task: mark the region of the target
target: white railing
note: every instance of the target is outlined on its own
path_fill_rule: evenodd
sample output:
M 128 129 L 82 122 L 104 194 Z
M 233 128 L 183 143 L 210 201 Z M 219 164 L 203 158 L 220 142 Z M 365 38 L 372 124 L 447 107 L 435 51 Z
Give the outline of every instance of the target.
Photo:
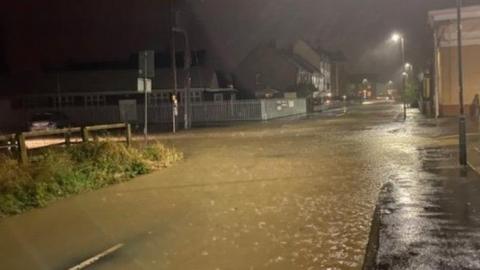
M 192 103 L 190 107 L 191 117 L 193 123 L 217 122 L 238 121 L 253 121 L 266 120 L 306 113 L 306 103 L 305 99 L 268 99 L 266 100 L 240 100 L 217 102 L 209 102 Z M 111 105 L 106 106 L 84 107 L 63 107 L 59 110 L 64 113 L 74 125 L 79 125 L 122 122 L 119 106 Z M 172 123 L 172 108 L 170 103 L 149 106 L 149 122 L 153 124 Z M 137 104 L 137 123 L 143 123 L 143 104 Z M 183 122 L 184 107 L 181 104 L 178 109 L 178 113 L 177 122 Z M 51 111 L 53 108 L 38 108 L 30 110 L 30 114 L 46 111 Z

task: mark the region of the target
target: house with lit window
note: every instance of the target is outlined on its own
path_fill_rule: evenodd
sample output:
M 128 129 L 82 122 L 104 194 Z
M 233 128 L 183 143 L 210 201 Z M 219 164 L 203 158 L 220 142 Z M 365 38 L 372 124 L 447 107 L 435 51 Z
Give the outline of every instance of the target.
M 242 91 L 247 96 L 259 98 L 284 97 L 290 97 L 294 96 L 301 97 L 311 97 L 315 92 L 328 93 L 331 87 L 331 76 L 329 60 L 327 55 L 322 55 L 303 41 L 298 41 L 289 48 L 282 48 L 275 42 L 270 42 L 266 44 L 262 44 L 251 51 L 236 68 L 234 72 L 234 79 L 236 87 Z
M 459 114 L 459 97 L 457 35 L 457 14 L 456 9 L 446 9 L 442 10 L 429 11 L 429 23 L 433 31 L 434 47 L 434 69 L 432 83 L 434 91 L 425 91 L 424 95 L 428 98 L 432 97 L 433 105 L 436 117 L 445 116 L 454 116 Z M 464 96 L 465 112 L 468 113 L 474 109 L 471 105 L 474 101 L 476 96 L 480 94 L 480 5 L 470 6 L 462 8 L 462 24 L 463 34 L 462 41 L 464 81 Z

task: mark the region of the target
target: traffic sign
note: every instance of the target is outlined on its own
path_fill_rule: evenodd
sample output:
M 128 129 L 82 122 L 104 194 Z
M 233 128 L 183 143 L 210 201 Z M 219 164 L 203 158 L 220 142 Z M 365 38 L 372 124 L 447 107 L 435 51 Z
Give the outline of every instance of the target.
M 139 77 L 153 78 L 155 75 L 155 51 L 151 50 L 147 50 L 143 51 L 139 51 Z
M 144 93 L 145 89 L 145 82 L 146 84 L 147 93 L 152 93 L 152 81 L 151 79 L 139 78 L 137 80 L 137 91 L 140 93 Z

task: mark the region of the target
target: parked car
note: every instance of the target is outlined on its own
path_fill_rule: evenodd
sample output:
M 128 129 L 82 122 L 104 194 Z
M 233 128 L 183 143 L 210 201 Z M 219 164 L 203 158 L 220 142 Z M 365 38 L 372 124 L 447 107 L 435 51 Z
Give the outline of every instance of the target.
M 59 128 L 63 128 L 69 126 L 68 117 L 64 114 L 60 112 L 45 112 L 39 113 L 33 115 L 30 120 L 27 128 L 31 131 L 49 130 Z

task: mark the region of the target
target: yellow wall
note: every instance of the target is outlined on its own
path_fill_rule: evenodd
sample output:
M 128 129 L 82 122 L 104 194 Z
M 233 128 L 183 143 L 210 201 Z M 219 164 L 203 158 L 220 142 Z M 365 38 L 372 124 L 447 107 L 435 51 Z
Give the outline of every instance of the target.
M 459 105 L 458 61 L 457 52 L 456 47 L 440 48 L 440 70 L 441 74 L 440 83 L 440 99 L 439 101 L 440 105 L 448 106 L 453 105 Z M 464 46 L 463 51 L 464 83 L 464 104 L 471 104 L 476 93 L 480 95 L 480 45 L 473 45 L 471 46 Z

